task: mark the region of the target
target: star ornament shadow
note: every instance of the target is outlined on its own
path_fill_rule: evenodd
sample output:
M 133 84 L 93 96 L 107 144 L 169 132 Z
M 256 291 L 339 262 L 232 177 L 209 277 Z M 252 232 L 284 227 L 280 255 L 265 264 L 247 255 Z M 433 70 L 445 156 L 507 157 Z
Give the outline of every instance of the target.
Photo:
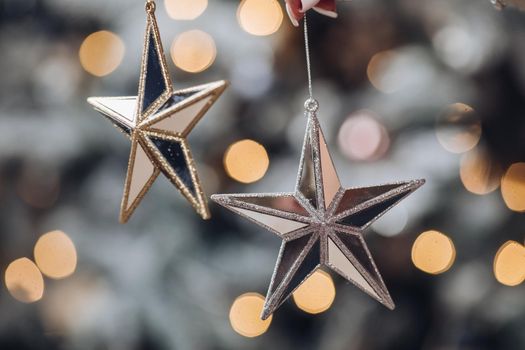
M 283 240 L 269 288 L 261 317 L 266 320 L 318 267 L 326 267 L 336 272 L 391 310 L 395 305 L 369 251 L 362 234 L 365 229 L 400 201 L 424 184 L 425 180 L 419 180 L 369 187 L 345 189 L 341 186 L 315 112 L 309 115 L 295 192 L 289 193 L 259 194 L 227 194 L 213 195 L 212 200 L 239 215 L 263 227 L 277 235 Z
M 189 133 L 229 85 L 226 81 L 219 81 L 174 92 L 168 70 L 154 11 L 148 11 L 146 31 L 139 84 L 138 96 L 120 97 L 92 97 L 87 100 L 95 109 L 107 118 L 131 140 L 131 149 L 123 197 L 121 205 L 120 222 L 126 223 L 159 174 L 163 173 L 188 201 L 203 219 L 208 219 L 210 216 L 205 194 L 202 188 L 187 139 Z

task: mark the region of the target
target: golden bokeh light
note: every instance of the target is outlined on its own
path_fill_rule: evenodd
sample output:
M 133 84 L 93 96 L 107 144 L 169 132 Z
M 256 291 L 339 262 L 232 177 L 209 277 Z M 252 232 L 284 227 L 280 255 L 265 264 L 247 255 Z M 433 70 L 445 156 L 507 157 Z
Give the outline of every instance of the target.
M 52 231 L 41 236 L 35 245 L 34 250 L 35 261 L 42 273 L 48 277 L 55 279 L 60 279 L 70 276 L 75 271 L 77 263 L 77 253 L 73 242 L 63 231 Z
M 475 149 L 463 155 L 460 164 L 460 178 L 465 188 L 470 192 L 475 194 L 482 195 L 492 192 L 498 188 L 500 184 L 502 173 L 501 167 L 482 151 Z
M 399 80 L 389 74 L 389 68 L 391 67 L 392 63 L 397 57 L 396 51 L 388 51 L 384 51 L 377 53 L 371 58 L 367 67 L 367 75 L 372 85 L 378 90 L 384 93 L 395 93 L 399 88 Z
M 501 283 L 508 286 L 516 286 L 522 283 L 525 279 L 525 247 L 519 243 L 514 241 L 508 241 L 500 247 L 495 257 L 493 266 L 496 279 Z
M 238 8 L 237 17 L 239 24 L 243 30 L 250 34 L 258 36 L 266 36 L 275 33 L 281 26 L 283 19 L 283 12 L 281 6 L 277 0 L 242 0 Z
M 472 149 L 478 144 L 482 132 L 481 123 L 474 109 L 466 104 L 460 103 L 455 103 L 447 107 L 440 115 L 437 120 L 436 127 L 436 135 L 443 148 L 452 153 L 463 153 Z
M 418 269 L 430 274 L 440 274 L 445 272 L 451 268 L 455 260 L 456 252 L 455 247 L 451 239 L 443 233 L 432 230 L 424 232 L 418 236 L 413 245 L 411 255 L 413 263 Z
M 119 66 L 123 59 L 125 51 L 125 46 L 122 40 L 114 33 L 107 31 L 98 31 L 88 36 L 83 42 L 79 51 L 79 56 L 82 67 L 92 75 L 100 77 L 108 75 L 114 71 Z
M 242 183 L 252 183 L 261 179 L 265 174 L 269 166 L 269 158 L 266 149 L 260 144 L 252 140 L 246 139 L 237 142 L 229 146 L 224 157 L 224 164 L 226 171 L 230 177 Z
M 318 269 L 304 282 L 294 291 L 293 296 L 294 301 L 299 308 L 304 311 L 311 314 L 316 314 L 321 313 L 329 309 L 335 299 L 336 291 L 335 286 L 331 277 L 328 273 L 322 270 Z
M 241 335 L 247 337 L 256 337 L 265 333 L 269 327 L 272 321 L 272 315 L 265 320 L 260 319 L 264 303 L 264 297 L 257 293 L 247 293 L 237 297 L 230 309 L 229 317 L 232 328 Z
M 175 39 L 171 47 L 171 56 L 174 63 L 177 67 L 187 72 L 194 73 L 202 72 L 211 66 L 215 60 L 217 52 L 214 40 L 209 34 L 199 30 L 191 30 L 182 33 Z
M 503 177 L 501 183 L 501 192 L 506 205 L 510 209 L 514 211 L 521 212 L 525 212 L 525 163 L 515 163 L 510 166 Z
M 179 20 L 191 20 L 195 19 L 201 15 L 206 9 L 208 5 L 208 0 L 165 0 L 164 3 L 168 14 L 172 19 Z
M 21 258 L 12 262 L 7 268 L 5 272 L 5 283 L 8 290 L 15 299 L 24 303 L 32 303 L 41 299 L 44 292 L 44 281 L 41 273 L 37 266 L 32 261 L 27 258 Z

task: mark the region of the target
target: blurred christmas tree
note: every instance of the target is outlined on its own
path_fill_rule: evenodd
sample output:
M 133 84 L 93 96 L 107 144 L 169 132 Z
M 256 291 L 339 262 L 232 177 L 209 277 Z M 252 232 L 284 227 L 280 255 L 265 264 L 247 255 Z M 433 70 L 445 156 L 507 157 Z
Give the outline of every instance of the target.
M 522 243 L 525 232 L 524 204 L 525 120 L 525 14 L 517 10 L 521 1 L 498 1 L 505 9 L 498 12 L 489 1 L 377 0 L 338 2 L 338 20 L 312 14 L 309 19 L 315 90 L 322 107 L 319 116 L 343 184 L 355 186 L 426 177 L 428 185 L 368 230 L 366 239 L 398 308 L 392 313 L 335 275 L 333 280 L 321 273 L 311 285 L 326 299 L 315 306 L 301 293 L 277 312 L 269 326 L 256 324 L 245 335 L 263 334 L 253 339 L 240 336 L 252 314 L 229 320 L 230 308 L 238 296 L 247 292 L 265 293 L 281 240 L 212 204 L 212 221 L 202 221 L 165 179 L 155 184 L 127 226 L 116 223 L 129 151 L 129 141 L 114 132 L 84 101 L 88 95 L 136 95 L 144 23 L 144 5 L 122 0 L 1 0 L 0 5 L 0 227 L 0 257 L 4 271 L 16 259 L 20 273 L 6 274 L 6 287 L 1 291 L 0 342 L 1 349 L 369 349 L 524 349 L 523 323 L 525 319 L 525 302 L 519 285 L 525 276 L 522 246 L 506 245 L 494 263 L 496 253 L 508 239 Z M 293 188 L 305 123 L 301 108 L 307 94 L 302 31 L 289 24 L 281 3 L 274 0 L 213 1 L 159 0 L 157 13 L 176 88 L 224 78 L 231 80 L 231 87 L 189 137 L 207 193 L 287 191 Z M 43 233 L 62 229 L 75 245 L 71 249 L 60 239 L 37 254 L 34 246 Z M 44 264 L 65 256 L 75 254 L 74 273 L 63 279 Z M 439 245 L 428 244 L 420 234 L 433 229 Z M 250 141 L 228 147 L 246 138 Z

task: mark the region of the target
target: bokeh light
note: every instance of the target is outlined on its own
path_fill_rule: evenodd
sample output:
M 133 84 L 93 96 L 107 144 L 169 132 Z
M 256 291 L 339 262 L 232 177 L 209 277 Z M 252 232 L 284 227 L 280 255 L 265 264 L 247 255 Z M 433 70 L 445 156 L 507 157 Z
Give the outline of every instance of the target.
M 516 286 L 522 283 L 525 279 L 525 247 L 520 243 L 513 241 L 509 241 L 502 245 L 496 254 L 494 261 L 494 273 L 497 280 L 501 283 L 508 286 Z
M 474 109 L 468 105 L 461 103 L 456 103 L 450 105 L 442 112 L 438 118 L 436 126 L 436 133 L 439 143 L 448 151 L 454 153 L 464 153 L 474 148 L 478 143 L 480 139 L 482 131 L 481 127 L 481 123 Z
M 451 268 L 455 260 L 456 252 L 455 247 L 451 239 L 443 233 L 432 230 L 424 232 L 418 236 L 413 245 L 411 255 L 413 263 L 418 269 L 430 274 L 440 274 L 445 272 Z
M 258 36 L 266 36 L 275 33 L 281 26 L 283 19 L 283 12 L 281 6 L 277 0 L 242 0 L 238 8 L 237 15 L 238 22 L 242 29 L 250 34 Z
M 98 31 L 86 37 L 81 46 L 79 52 L 80 61 L 83 68 L 92 75 L 100 77 L 108 75 L 114 71 L 119 66 L 123 59 L 125 51 L 125 46 L 122 40 L 114 33 L 107 31 Z
M 41 273 L 37 266 L 32 261 L 27 258 L 21 258 L 10 263 L 5 272 L 5 281 L 7 289 L 13 297 L 19 301 L 26 303 L 36 302 L 42 298 L 44 291 L 44 281 Z
M 396 51 L 388 51 L 383 51 L 375 54 L 370 60 L 367 67 L 367 75 L 372 85 L 378 90 L 384 93 L 394 93 L 400 88 L 399 77 L 391 71 L 391 67 L 397 56 Z
M 311 314 L 316 314 L 321 313 L 329 309 L 335 299 L 336 291 L 335 286 L 331 277 L 327 272 L 318 269 L 292 293 L 294 301 L 299 308 L 304 311 Z
M 247 293 L 237 297 L 231 307 L 229 315 L 231 325 L 234 330 L 241 335 L 247 337 L 256 337 L 265 333 L 269 327 L 272 321 L 272 315 L 265 320 L 261 320 L 261 315 L 264 304 L 264 297 L 257 293 Z
M 460 164 L 460 178 L 465 188 L 470 192 L 475 194 L 482 195 L 492 192 L 498 188 L 500 184 L 502 173 L 501 167 L 495 162 L 482 150 L 475 149 L 463 155 Z
M 242 56 L 238 57 L 231 63 L 230 78 L 232 88 L 234 89 L 236 93 L 245 98 L 254 99 L 261 97 L 271 88 L 275 73 L 273 70 L 273 61 L 264 55 L 257 53 L 250 52 L 249 54 L 243 54 Z M 268 127 L 274 127 L 273 123 L 269 123 Z
M 408 213 L 406 207 L 401 203 L 392 208 L 381 217 L 381 220 L 375 221 L 372 225 L 372 229 L 382 236 L 387 237 L 392 237 L 402 233 L 406 226 L 408 222 Z
M 520 162 L 511 165 L 507 170 L 501 181 L 501 192 L 506 205 L 510 209 L 514 211 L 523 212 L 525 211 L 525 163 Z
M 458 21 L 450 21 L 437 30 L 435 34 L 432 38 L 432 42 L 436 52 L 443 62 L 449 66 L 459 71 L 466 73 L 472 73 L 478 70 L 486 60 L 488 52 L 493 46 L 489 44 L 492 37 L 467 21 L 463 20 Z
M 265 174 L 269 166 L 269 158 L 266 149 L 260 144 L 252 140 L 246 139 L 231 144 L 224 155 L 224 164 L 226 171 L 230 177 L 242 183 L 252 183 L 261 179 Z
M 386 129 L 377 119 L 373 112 L 366 110 L 361 110 L 350 115 L 342 125 L 339 132 L 338 139 L 340 149 L 343 154 L 350 159 L 355 160 L 374 160 L 383 156 L 389 148 L 390 140 Z
M 212 37 L 205 32 L 198 30 L 191 30 L 182 33 L 175 39 L 171 47 L 171 56 L 175 65 L 186 72 L 195 73 L 202 72 L 211 66 L 215 60 L 217 53 L 215 43 Z
M 34 250 L 35 262 L 43 274 L 50 278 L 59 279 L 70 276 L 75 271 L 77 263 L 77 253 L 73 242 L 63 231 L 52 231 L 41 236 L 35 245 Z
M 208 5 L 208 0 L 165 0 L 164 5 L 165 3 L 166 10 L 168 14 L 172 19 L 179 20 L 191 20 L 195 19 L 201 15 L 206 9 Z

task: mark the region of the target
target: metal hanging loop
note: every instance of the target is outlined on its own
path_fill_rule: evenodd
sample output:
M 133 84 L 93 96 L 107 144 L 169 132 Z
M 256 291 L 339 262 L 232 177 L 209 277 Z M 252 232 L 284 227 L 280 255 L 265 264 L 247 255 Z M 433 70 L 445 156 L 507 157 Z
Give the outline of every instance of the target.
M 156 9 L 156 5 L 154 1 L 152 0 L 147 0 L 145 5 L 145 9 L 147 13 L 152 14 L 154 13 Z
M 309 99 L 305 101 L 304 107 L 306 111 L 310 113 L 314 113 L 318 111 L 319 107 L 319 105 L 318 101 L 313 98 L 309 98 Z

